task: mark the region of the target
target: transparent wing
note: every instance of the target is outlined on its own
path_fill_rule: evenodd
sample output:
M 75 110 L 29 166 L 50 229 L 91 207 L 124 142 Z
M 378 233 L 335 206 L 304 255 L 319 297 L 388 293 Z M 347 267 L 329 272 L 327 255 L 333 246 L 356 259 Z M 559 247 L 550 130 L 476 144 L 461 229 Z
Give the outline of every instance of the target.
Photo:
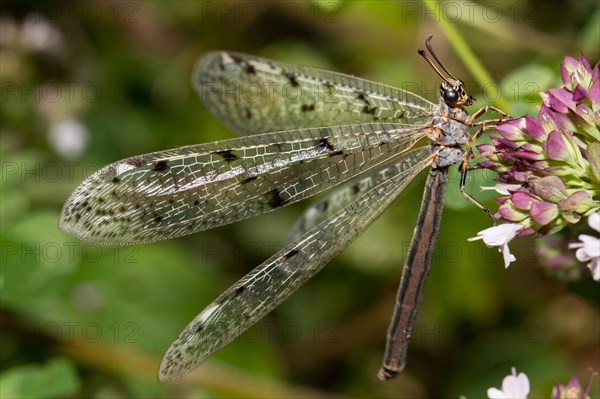
M 387 122 L 401 124 L 416 124 L 429 122 L 437 106 L 414 93 L 351 76 L 315 68 L 284 63 L 239 53 L 225 52 L 213 52 L 205 55 L 198 60 L 193 74 L 192 83 L 201 99 L 212 114 L 233 131 L 240 134 L 251 134 L 301 128 L 375 122 Z
M 290 243 L 227 290 L 201 312 L 183 331 L 166 352 L 159 367 L 159 381 L 172 380 L 192 371 L 214 352 L 230 342 L 272 310 L 321 269 L 368 227 L 402 191 L 415 175 L 429 164 L 431 157 L 427 156 L 428 152 L 417 150 L 406 154 L 406 160 L 411 166 L 402 173 L 385 180 L 317 226 Z
M 188 234 L 258 215 L 295 202 L 349 179 L 407 150 L 426 133 L 426 126 L 409 127 L 392 124 L 360 124 L 327 128 L 307 129 L 263 134 L 157 152 L 119 161 L 105 167 L 88 178 L 77 187 L 63 207 L 59 223 L 61 230 L 83 241 L 106 244 L 131 244 L 155 241 Z
M 430 151 L 428 147 L 421 147 L 391 160 L 348 182 L 334 189 L 324 197 L 306 209 L 298 219 L 288 234 L 288 242 L 294 240 L 326 219 L 357 199 L 375 186 L 386 180 L 403 173 L 413 167 L 413 163 L 411 161 L 413 157 L 426 157 Z

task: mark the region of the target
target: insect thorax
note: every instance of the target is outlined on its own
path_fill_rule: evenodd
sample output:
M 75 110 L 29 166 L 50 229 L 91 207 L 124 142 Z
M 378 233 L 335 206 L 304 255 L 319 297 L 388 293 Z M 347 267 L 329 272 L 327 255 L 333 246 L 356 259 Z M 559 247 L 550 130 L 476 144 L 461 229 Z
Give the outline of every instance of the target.
M 469 137 L 467 122 L 469 115 L 462 107 L 449 107 L 441 98 L 440 102 L 438 112 L 432 121 L 432 125 L 435 137 L 431 137 L 434 141 L 435 151 L 439 151 L 437 159 L 434 163 L 434 167 L 446 167 L 460 162 L 464 155 L 464 151 L 461 146 L 468 143 Z

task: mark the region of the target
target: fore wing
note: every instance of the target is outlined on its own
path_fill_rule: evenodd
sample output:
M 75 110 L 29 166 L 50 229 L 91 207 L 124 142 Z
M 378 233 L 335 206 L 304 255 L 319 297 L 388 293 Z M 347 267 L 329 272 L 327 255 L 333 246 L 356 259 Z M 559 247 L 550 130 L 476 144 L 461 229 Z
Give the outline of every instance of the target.
M 159 381 L 172 380 L 190 372 L 197 367 L 213 353 L 233 340 L 287 298 L 347 246 L 371 224 L 404 189 L 409 182 L 424 168 L 431 162 L 427 149 L 420 148 L 409 152 L 403 158 L 412 165 L 403 172 L 383 181 L 362 196 L 316 226 L 289 243 L 285 247 L 228 289 L 202 311 L 183 331 L 170 347 L 162 359 L 159 371 Z
M 192 83 L 201 99 L 212 114 L 231 130 L 239 134 L 251 134 L 301 128 L 375 122 L 386 122 L 411 125 L 430 122 L 436 105 L 413 93 L 403 90 L 351 76 L 315 68 L 284 63 L 240 53 L 226 52 L 213 52 L 205 55 L 198 60 L 193 74 Z
M 406 127 L 401 125 L 372 123 L 324 128 L 304 129 L 263 134 L 157 152 L 119 161 L 103 168 L 82 182 L 74 191 L 63 207 L 59 223 L 60 229 L 83 241 L 106 244 L 131 244 L 156 241 L 189 234 L 258 215 L 298 201 L 351 178 L 407 150 L 426 133 L 423 126 Z

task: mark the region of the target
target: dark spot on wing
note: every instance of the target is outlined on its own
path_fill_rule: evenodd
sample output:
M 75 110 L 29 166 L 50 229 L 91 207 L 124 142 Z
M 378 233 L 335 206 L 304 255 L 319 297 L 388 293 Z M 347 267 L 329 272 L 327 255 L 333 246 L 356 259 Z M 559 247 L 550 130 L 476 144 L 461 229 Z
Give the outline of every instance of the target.
M 313 111 L 315 110 L 315 105 L 313 104 L 302 104 L 301 109 L 302 112 Z
M 257 179 L 259 177 L 255 176 L 251 176 L 249 177 L 244 179 L 239 183 L 242 185 L 244 185 L 252 181 Z
M 356 194 L 360 192 L 360 186 L 358 182 L 356 183 L 351 186 L 352 192 L 352 194 Z
M 317 146 L 321 149 L 325 149 L 329 151 L 333 151 L 334 149 L 333 145 L 331 144 L 327 138 L 322 138 L 322 139 L 318 141 Z
M 356 94 L 357 92 L 357 99 L 364 102 L 366 105 L 370 105 L 370 103 L 367 98 L 367 93 L 363 91 L 355 91 Z
M 155 215 L 154 220 L 155 223 L 157 223 L 161 222 L 163 218 L 161 217 L 163 216 Z
M 113 176 L 112 183 L 119 183 L 120 181 L 120 177 L 119 179 L 116 175 L 114 178 Z
M 341 155 L 345 154 L 344 153 L 343 150 L 340 150 L 333 152 L 327 155 L 330 157 Z
M 247 60 L 240 56 L 232 53 L 228 53 L 228 54 L 232 60 L 243 68 L 245 73 L 253 75 L 257 73 L 254 66 L 250 64 Z
M 143 165 L 144 163 L 145 162 L 141 159 L 139 158 L 135 158 L 127 161 L 126 163 L 137 168 Z
M 251 119 L 253 116 L 251 110 L 249 108 L 245 108 L 245 116 L 247 119 Z
M 327 81 L 323 83 L 323 84 L 327 90 L 329 95 L 332 95 L 335 91 L 335 85 L 331 82 Z
M 193 204 L 195 206 L 199 205 L 200 201 L 199 200 L 195 200 Z
M 294 249 L 284 255 L 284 260 L 288 260 L 293 257 L 297 255 L 299 252 L 298 250 Z
M 220 155 L 225 161 L 230 162 L 236 160 L 238 157 L 230 151 L 228 150 L 221 150 L 223 151 L 218 151 L 213 154 L 215 154 Z
M 368 114 L 374 115 L 377 109 L 377 107 L 368 105 L 365 105 L 362 110 L 363 113 Z
M 295 74 L 290 72 L 287 72 L 284 74 L 289 81 L 292 87 L 299 87 L 299 82 L 298 84 L 297 78 Z
M 245 285 L 241 285 L 241 286 L 234 288 L 232 288 L 226 291 L 226 296 L 222 297 L 218 302 L 219 305 L 223 304 L 235 298 L 240 295 L 245 291 L 247 287 Z
M 281 196 L 279 190 L 276 188 L 272 190 L 268 192 L 267 192 L 265 196 L 267 200 L 267 202 L 272 209 L 278 208 L 284 205 L 286 202 Z
M 168 161 L 162 160 L 157 162 L 156 162 L 154 167 L 153 170 L 157 172 L 161 172 L 167 170 L 168 168 Z
M 234 62 L 238 64 L 242 64 L 245 63 L 245 60 L 237 54 L 233 53 L 227 53 L 227 54 Z
M 195 327 L 194 332 L 196 333 L 200 333 L 202 331 L 203 327 L 204 326 L 200 323 Z

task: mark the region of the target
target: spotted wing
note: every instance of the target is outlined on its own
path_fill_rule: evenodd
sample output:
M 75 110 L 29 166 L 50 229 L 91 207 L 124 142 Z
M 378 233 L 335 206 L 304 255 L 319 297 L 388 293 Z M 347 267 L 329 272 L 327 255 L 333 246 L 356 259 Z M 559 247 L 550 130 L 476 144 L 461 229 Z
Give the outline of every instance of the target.
M 63 207 L 59 223 L 61 230 L 83 241 L 106 244 L 131 244 L 155 241 L 189 234 L 258 215 L 298 201 L 351 178 L 378 165 L 407 150 L 426 133 L 426 127 L 371 123 L 327 128 L 304 129 L 247 136 L 224 141 L 190 146 L 148 154 L 119 161 L 105 167 L 88 178 L 77 187 Z
M 212 114 L 233 131 L 240 134 L 251 134 L 301 128 L 376 122 L 385 122 L 410 125 L 430 122 L 436 105 L 413 93 L 392 87 L 351 76 L 315 68 L 284 63 L 239 53 L 225 52 L 213 52 L 205 55 L 198 60 L 193 74 L 192 83 L 201 99 Z
M 177 378 L 195 369 L 213 353 L 229 343 L 277 306 L 310 278 L 320 270 L 369 226 L 403 190 L 416 174 L 429 164 L 431 158 L 427 149 L 421 148 L 407 152 L 403 158 L 406 163 L 411 165 L 402 172 L 386 179 L 350 204 L 346 206 L 324 221 L 289 243 L 280 251 L 255 269 L 227 290 L 201 312 L 183 331 L 166 352 L 159 367 L 159 381 L 167 381 Z

